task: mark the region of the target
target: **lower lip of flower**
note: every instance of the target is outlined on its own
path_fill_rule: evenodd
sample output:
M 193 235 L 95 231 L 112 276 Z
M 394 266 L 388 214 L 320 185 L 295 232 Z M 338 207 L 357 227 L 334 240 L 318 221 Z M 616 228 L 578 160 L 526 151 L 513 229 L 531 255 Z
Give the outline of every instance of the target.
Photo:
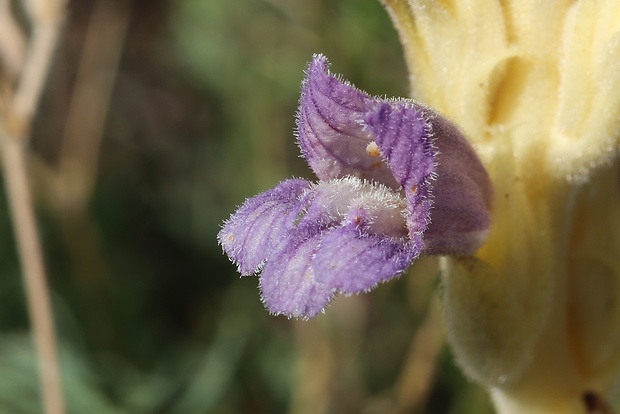
M 395 191 L 382 184 L 350 176 L 338 179 L 319 182 L 313 186 L 313 190 L 320 199 L 314 201 L 320 203 L 329 209 L 329 213 L 336 221 L 345 222 L 355 222 L 359 223 L 363 220 L 357 212 L 361 212 L 367 233 L 389 237 L 402 238 L 407 236 L 408 232 L 404 215 L 407 207 L 405 198 Z

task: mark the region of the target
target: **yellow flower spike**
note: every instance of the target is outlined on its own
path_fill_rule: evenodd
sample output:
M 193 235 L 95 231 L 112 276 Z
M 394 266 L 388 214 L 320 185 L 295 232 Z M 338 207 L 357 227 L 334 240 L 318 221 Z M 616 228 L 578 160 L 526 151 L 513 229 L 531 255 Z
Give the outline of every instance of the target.
M 489 389 L 499 413 L 556 414 L 608 413 L 620 395 L 620 106 L 620 1 L 614 0 L 435 0 L 382 0 L 400 35 L 409 69 L 413 96 L 442 112 L 463 129 L 487 167 L 495 187 L 493 223 L 487 242 L 473 258 L 447 258 L 443 260 L 445 292 L 443 297 L 448 335 L 457 359 L 466 373 Z
M 620 1 L 594 2 L 583 1 L 576 4 L 567 17 L 563 49 L 564 53 L 560 62 L 560 82 L 558 107 L 552 137 L 551 164 L 557 172 L 577 181 L 587 180 L 589 170 L 609 161 L 618 153 L 620 114 Z

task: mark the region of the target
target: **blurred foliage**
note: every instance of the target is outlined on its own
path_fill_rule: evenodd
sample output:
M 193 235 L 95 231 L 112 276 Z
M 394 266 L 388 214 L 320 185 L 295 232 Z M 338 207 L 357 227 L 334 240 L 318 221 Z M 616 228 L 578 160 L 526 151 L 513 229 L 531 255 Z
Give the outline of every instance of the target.
M 62 349 L 63 372 L 70 413 L 389 413 L 412 339 L 425 315 L 430 296 L 437 293 L 435 271 L 420 265 L 399 280 L 382 286 L 371 294 L 338 299 L 324 316 L 308 323 L 269 316 L 260 303 L 256 278 L 240 279 L 214 239 L 220 224 L 242 200 L 292 175 L 313 178 L 299 155 L 293 136 L 295 113 L 302 74 L 313 53 L 325 53 L 333 63 L 333 69 L 369 93 L 392 96 L 407 95 L 407 76 L 396 34 L 377 0 L 193 0 L 159 1 L 133 0 L 131 20 L 106 119 L 94 193 L 85 205 L 54 205 L 45 186 L 39 187 L 39 210 Z M 4 274 L 0 281 L 0 413 L 40 413 L 37 385 L 20 277 L 5 200 L 0 201 L 0 265 Z M 86 31 L 95 0 L 71 2 L 65 34 L 35 128 L 32 143 L 34 154 L 54 171 L 62 149 L 64 128 Z M 440 413 L 489 413 L 489 404 L 484 393 L 461 377 L 445 347 L 438 361 L 436 378 L 424 407 L 413 412 Z

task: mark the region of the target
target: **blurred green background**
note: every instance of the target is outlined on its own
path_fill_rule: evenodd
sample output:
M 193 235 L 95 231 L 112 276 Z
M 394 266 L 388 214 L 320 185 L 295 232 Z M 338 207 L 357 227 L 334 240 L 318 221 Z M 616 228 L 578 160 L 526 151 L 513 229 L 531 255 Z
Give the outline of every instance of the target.
M 216 244 L 220 223 L 245 199 L 293 175 L 313 179 L 295 144 L 293 133 L 299 88 L 304 70 L 313 53 L 322 52 L 332 61 L 332 69 L 373 95 L 407 96 L 407 76 L 397 36 L 378 0 L 78 0 L 69 4 L 67 23 L 33 133 L 32 160 L 38 208 L 60 340 L 65 391 L 71 413 L 491 413 L 486 395 L 459 373 L 446 346 L 436 344 L 441 332 L 436 263 L 423 261 L 397 281 L 382 285 L 371 294 L 337 299 L 324 315 L 308 323 L 270 316 L 260 304 L 256 277 L 241 279 Z M 0 413 L 41 413 L 23 291 L 4 191 L 0 205 Z

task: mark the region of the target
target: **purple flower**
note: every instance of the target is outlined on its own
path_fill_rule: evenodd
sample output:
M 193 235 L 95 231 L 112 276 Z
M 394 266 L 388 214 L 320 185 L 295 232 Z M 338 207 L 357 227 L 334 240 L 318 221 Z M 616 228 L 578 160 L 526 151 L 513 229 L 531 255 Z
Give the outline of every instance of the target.
M 225 223 L 218 236 L 219 243 L 242 275 L 260 274 L 260 287 L 265 305 L 271 313 L 306 318 L 317 316 L 338 293 L 351 294 L 369 290 L 401 273 L 421 254 L 446 254 L 465 255 L 474 253 L 483 243 L 490 223 L 490 204 L 492 187 L 486 172 L 474 151 L 455 126 L 430 109 L 408 99 L 388 100 L 370 96 L 329 73 L 327 58 L 315 54 L 303 82 L 297 118 L 298 142 L 305 159 L 320 181 L 314 183 L 300 179 L 286 180 L 274 188 L 247 200 Z

